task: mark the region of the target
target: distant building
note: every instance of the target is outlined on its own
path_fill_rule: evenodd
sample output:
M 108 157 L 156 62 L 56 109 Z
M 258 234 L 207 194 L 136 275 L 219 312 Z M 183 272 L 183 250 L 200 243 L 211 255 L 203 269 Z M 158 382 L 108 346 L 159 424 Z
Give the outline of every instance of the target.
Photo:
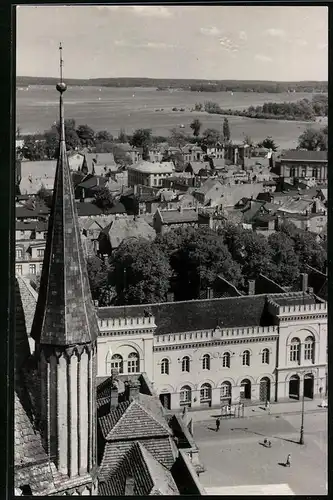
M 290 150 L 285 152 L 276 159 L 275 172 L 281 177 L 285 178 L 286 180 L 296 178 L 310 178 L 315 180 L 318 182 L 323 183 L 327 182 L 327 165 L 328 167 L 327 151 L 316 151 L 294 150 Z
M 153 241 L 156 236 L 155 230 L 141 217 L 131 218 L 124 216 L 120 216 L 116 218 L 101 231 L 98 239 L 99 243 L 99 254 L 102 256 L 107 255 L 111 255 L 112 252 L 119 247 L 124 240 L 135 238 L 143 238 L 149 241 Z
M 196 144 L 188 144 L 183 147 L 182 147 L 180 151 L 183 158 L 184 163 L 195 162 L 199 162 L 203 160 L 206 154 L 205 153 L 202 149 L 201 147 Z
M 137 163 L 128 167 L 128 186 L 131 187 L 135 185 L 141 185 L 153 187 L 162 186 L 163 184 L 163 180 L 171 176 L 174 172 L 175 168 L 172 162 L 155 163 L 141 160 L 139 163 Z
M 100 176 L 105 176 L 109 172 L 114 172 L 118 170 L 117 166 L 114 159 L 113 153 L 85 153 L 84 160 L 80 170 L 86 174 L 90 174 Z
M 157 234 L 164 234 L 172 229 L 189 226 L 194 227 L 198 227 L 199 221 L 198 211 L 194 209 L 184 209 L 180 208 L 175 210 L 157 210 L 154 216 L 153 221 L 153 226 Z

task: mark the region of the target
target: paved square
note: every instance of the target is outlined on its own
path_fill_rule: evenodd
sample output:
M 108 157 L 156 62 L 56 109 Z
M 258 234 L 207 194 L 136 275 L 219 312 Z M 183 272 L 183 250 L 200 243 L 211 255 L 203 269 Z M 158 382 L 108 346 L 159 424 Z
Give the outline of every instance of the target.
M 194 437 L 199 448 L 200 459 L 207 470 L 199 476 L 203 486 L 208 489 L 207 493 L 212 490 L 221 492 L 212 494 L 243 494 L 244 488 L 235 488 L 242 486 L 249 492 L 245 494 L 276 495 L 282 494 L 309 495 L 327 495 L 327 413 L 320 413 L 305 414 L 305 444 L 302 446 L 297 443 L 299 439 L 300 415 L 291 415 L 277 418 L 269 415 L 222 421 L 219 432 L 215 431 L 215 421 L 197 422 L 194 426 Z M 262 445 L 265 437 L 272 441 L 272 448 L 267 448 Z M 285 467 L 284 464 L 289 453 L 291 454 L 291 468 Z

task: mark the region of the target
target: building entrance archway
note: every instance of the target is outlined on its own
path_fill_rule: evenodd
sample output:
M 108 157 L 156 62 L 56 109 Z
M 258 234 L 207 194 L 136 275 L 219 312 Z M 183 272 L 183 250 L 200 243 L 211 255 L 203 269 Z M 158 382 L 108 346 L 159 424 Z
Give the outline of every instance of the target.
M 290 378 L 289 383 L 289 398 L 294 399 L 299 399 L 300 395 L 300 379 L 298 375 L 294 375 Z
M 240 398 L 243 399 L 251 400 L 251 384 L 250 380 L 246 379 L 243 379 L 241 383 L 240 394 Z
M 314 395 L 314 377 L 312 373 L 307 373 L 309 374 L 305 374 L 304 379 L 304 383 L 303 387 L 304 395 L 305 398 L 313 399 Z
M 265 402 L 265 403 L 270 401 L 270 380 L 268 377 L 264 377 L 260 380 L 259 391 L 259 398 L 261 402 Z

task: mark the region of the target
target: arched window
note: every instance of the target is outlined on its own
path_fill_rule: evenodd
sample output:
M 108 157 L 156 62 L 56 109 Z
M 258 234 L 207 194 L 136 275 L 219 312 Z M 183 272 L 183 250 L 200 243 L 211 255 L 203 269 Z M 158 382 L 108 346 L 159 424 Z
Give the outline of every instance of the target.
M 138 373 L 140 370 L 140 364 L 139 355 L 135 352 L 133 352 L 129 354 L 127 362 L 127 369 L 128 373 Z
M 290 361 L 294 362 L 297 361 L 299 362 L 300 360 L 300 339 L 298 338 L 294 338 L 291 340 L 290 347 Z
M 210 370 L 210 356 L 209 354 L 205 354 L 202 359 L 202 368 L 205 370 Z
M 165 358 L 161 360 L 161 374 L 169 374 L 169 360 Z
M 304 347 L 304 360 L 309 360 L 313 362 L 314 362 L 314 350 L 315 342 L 313 337 L 312 336 L 308 336 L 305 340 Z
M 230 353 L 228 352 L 224 352 L 222 358 L 222 367 L 225 368 L 230 368 Z
M 223 398 L 230 398 L 231 396 L 231 383 L 228 381 L 226 381 L 222 383 L 220 393 L 220 397 Z
M 112 369 L 113 369 L 117 370 L 119 374 L 123 373 L 123 359 L 121 355 L 119 354 L 114 354 L 111 358 L 110 369 L 110 373 Z
M 265 364 L 269 364 L 269 349 L 265 348 L 264 350 L 263 348 L 262 355 L 262 363 Z
M 190 358 L 188 356 L 184 356 L 182 359 L 182 372 L 190 372 Z
M 185 404 L 191 403 L 191 388 L 188 386 L 183 386 L 180 391 L 180 404 L 183 405 L 187 405 Z
M 204 402 L 211 401 L 212 397 L 212 388 L 210 384 L 209 383 L 205 383 L 201 386 L 200 391 L 200 402 Z
M 250 366 L 250 352 L 247 350 L 245 350 L 242 355 L 242 365 L 245 366 Z

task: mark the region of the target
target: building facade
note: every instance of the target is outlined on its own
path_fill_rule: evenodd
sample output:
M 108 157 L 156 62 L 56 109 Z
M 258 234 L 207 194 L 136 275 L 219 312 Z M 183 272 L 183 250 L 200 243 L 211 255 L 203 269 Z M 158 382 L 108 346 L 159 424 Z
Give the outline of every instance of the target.
M 286 152 L 276 160 L 276 165 L 277 173 L 282 177 L 286 179 L 299 178 L 309 178 L 321 183 L 327 183 L 327 168 L 328 164 L 327 155 L 327 151 L 314 151 L 292 150 Z
M 301 398 L 303 394 L 309 399 L 326 392 L 327 347 L 327 303 L 310 293 L 299 292 L 282 294 L 239 297 L 153 305 L 106 308 L 99 308 L 98 369 L 99 376 L 107 376 L 112 368 L 118 369 L 120 373 L 133 373 L 146 372 L 165 407 L 175 409 L 185 406 L 196 408 L 251 402 L 281 401 Z
M 175 168 L 172 162 L 155 163 L 141 160 L 143 161 L 136 164 L 132 165 L 128 167 L 128 186 L 132 187 L 136 185 L 142 185 L 152 187 L 163 186 L 163 180 L 173 175 Z

